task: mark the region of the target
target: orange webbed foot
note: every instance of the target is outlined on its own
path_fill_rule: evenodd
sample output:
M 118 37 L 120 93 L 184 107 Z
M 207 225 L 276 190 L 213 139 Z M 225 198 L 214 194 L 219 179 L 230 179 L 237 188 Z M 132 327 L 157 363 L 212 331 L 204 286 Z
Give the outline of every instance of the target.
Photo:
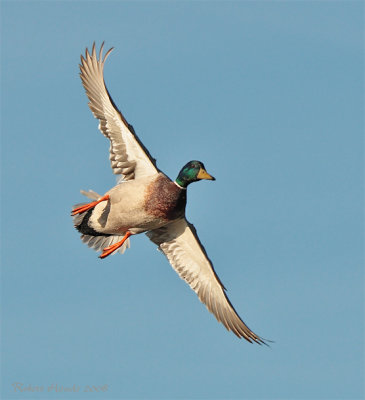
M 122 239 L 122 240 L 118 242 L 103 249 L 103 253 L 98 257 L 102 259 L 112 254 L 115 250 L 116 250 L 121 247 L 124 243 L 132 234 L 128 230 L 125 235 Z
M 83 213 L 93 208 L 98 204 L 103 201 L 105 201 L 109 200 L 110 196 L 108 195 L 106 195 L 100 198 L 100 199 L 76 208 L 72 210 L 71 214 L 72 216 Z

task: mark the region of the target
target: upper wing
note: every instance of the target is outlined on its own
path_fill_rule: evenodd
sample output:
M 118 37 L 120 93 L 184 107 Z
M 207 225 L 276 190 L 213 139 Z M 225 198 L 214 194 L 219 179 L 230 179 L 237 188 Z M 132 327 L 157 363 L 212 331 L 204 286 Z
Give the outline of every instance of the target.
M 87 95 L 90 101 L 88 104 L 95 117 L 100 120 L 99 129 L 111 141 L 110 152 L 110 156 L 111 164 L 114 174 L 121 174 L 124 181 L 137 178 L 141 176 L 152 175 L 158 172 L 155 161 L 141 142 L 135 133 L 132 126 L 129 125 L 121 113 L 116 107 L 105 85 L 103 75 L 104 62 L 113 49 L 108 50 L 104 57 L 102 54 L 104 42 L 102 45 L 99 54 L 99 60 L 97 56 L 94 42 L 91 54 L 86 48 L 85 58 L 81 55 L 80 76 Z
M 239 338 L 243 337 L 250 342 L 253 341 L 260 344 L 266 344 L 263 339 L 250 330 L 240 318 L 225 293 L 225 289 L 223 285 L 216 274 L 203 246 L 200 242 L 194 226 L 184 219 L 180 219 L 161 228 L 147 232 L 147 236 L 155 243 L 156 243 L 167 257 L 170 263 L 182 279 L 184 279 L 197 294 L 200 300 L 207 306 L 208 310 L 214 314 L 218 321 L 223 323 L 226 328 L 233 331 Z

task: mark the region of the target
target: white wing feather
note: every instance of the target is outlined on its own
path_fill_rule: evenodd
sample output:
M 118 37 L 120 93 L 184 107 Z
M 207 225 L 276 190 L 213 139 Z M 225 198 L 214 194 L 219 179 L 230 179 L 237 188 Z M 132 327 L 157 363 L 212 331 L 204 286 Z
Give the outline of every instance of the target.
M 181 219 L 161 228 L 146 233 L 150 240 L 159 246 L 159 248 L 166 256 L 172 266 L 182 279 L 184 279 L 197 294 L 199 298 L 215 316 L 227 329 L 232 331 L 240 338 L 244 338 L 250 342 L 253 341 L 260 344 L 266 344 L 263 339 L 250 330 L 238 315 L 225 293 L 225 289 L 214 270 L 212 264 L 199 240 L 194 226 L 184 219 Z
M 150 155 L 135 133 L 132 126 L 129 125 L 121 113 L 116 107 L 105 85 L 103 74 L 103 70 L 105 61 L 113 49 L 108 50 L 104 57 L 102 56 L 103 47 L 103 43 L 99 53 L 99 58 L 97 57 L 94 43 L 91 54 L 86 48 L 85 58 L 81 55 L 80 76 L 87 95 L 90 101 L 88 104 L 95 117 L 100 120 L 99 129 L 110 141 L 110 156 L 111 164 L 114 174 L 121 174 L 123 180 L 129 180 L 144 176 L 152 175 L 158 172 L 155 161 Z

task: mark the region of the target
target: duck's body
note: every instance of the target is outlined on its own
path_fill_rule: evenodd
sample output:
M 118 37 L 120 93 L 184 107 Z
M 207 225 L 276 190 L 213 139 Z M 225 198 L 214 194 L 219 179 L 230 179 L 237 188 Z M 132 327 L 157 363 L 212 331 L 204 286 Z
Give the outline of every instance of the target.
M 160 172 L 154 175 L 119 183 L 105 194 L 109 196 L 109 201 L 105 202 L 101 202 L 89 211 L 89 215 L 85 216 L 87 219 L 87 223 L 83 225 L 83 220 L 74 225 L 81 233 L 88 234 L 96 232 L 99 235 L 125 235 L 128 230 L 132 234 L 137 234 L 159 228 L 177 219 L 184 217 L 185 213 L 186 199 L 186 189 L 180 188 L 164 174 Z
M 99 129 L 111 141 L 110 158 L 113 172 L 121 177 L 121 182 L 102 196 L 92 191 L 82 193 L 95 201 L 74 206 L 72 213 L 75 227 L 81 234 L 82 241 L 98 251 L 102 251 L 100 259 L 118 251 L 123 252 L 129 245 L 129 236 L 145 232 L 151 241 L 158 245 L 180 277 L 186 281 L 206 306 L 227 329 L 233 331 L 239 338 L 243 337 L 250 342 L 265 343 L 262 339 L 248 328 L 236 312 L 226 296 L 224 287 L 216 274 L 192 224 L 187 221 L 185 216 L 186 198 L 186 190 L 189 184 L 203 179 L 214 180 L 206 171 L 204 165 L 198 161 L 190 161 L 182 169 L 174 182 L 158 169 L 154 160 L 120 112 L 115 106 L 105 86 L 103 75 L 104 62 L 112 49 L 102 56 L 103 45 L 97 58 L 94 44 L 91 55 L 87 49 L 85 57 L 81 57 L 80 75 L 89 100 L 89 106 L 95 116 L 100 122 Z

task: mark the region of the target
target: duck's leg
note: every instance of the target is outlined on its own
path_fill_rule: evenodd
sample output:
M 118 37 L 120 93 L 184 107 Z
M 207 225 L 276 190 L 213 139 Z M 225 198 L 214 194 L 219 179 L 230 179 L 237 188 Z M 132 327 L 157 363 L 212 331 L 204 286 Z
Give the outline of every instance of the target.
M 71 215 L 73 216 L 77 214 L 80 214 L 88 210 L 93 208 L 98 204 L 103 201 L 105 201 L 109 200 L 110 196 L 108 195 L 102 196 L 99 200 L 91 202 L 91 203 L 78 207 L 72 210 Z
M 131 232 L 127 231 L 125 235 L 122 239 L 122 240 L 118 242 L 103 249 L 103 253 L 98 257 L 102 259 L 106 257 L 122 246 L 123 244 L 132 234 Z

